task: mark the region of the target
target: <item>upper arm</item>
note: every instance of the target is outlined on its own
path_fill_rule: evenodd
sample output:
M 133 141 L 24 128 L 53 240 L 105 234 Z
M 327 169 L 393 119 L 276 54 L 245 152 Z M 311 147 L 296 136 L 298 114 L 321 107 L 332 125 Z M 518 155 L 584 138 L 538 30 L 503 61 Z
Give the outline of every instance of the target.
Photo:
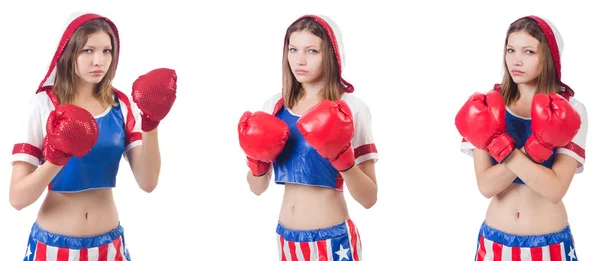
M 39 166 L 43 159 L 43 155 L 42 151 L 43 147 L 43 142 L 45 134 L 45 123 L 48 120 L 41 115 L 47 114 L 43 110 L 42 105 L 37 95 L 32 97 L 27 106 L 26 110 L 24 110 L 19 119 L 20 121 L 18 125 L 19 131 L 18 131 L 14 140 L 11 158 L 11 164 L 18 162 L 25 162 L 35 167 Z
M 361 162 L 361 163 L 357 165 L 361 171 L 367 175 L 376 185 L 377 183 L 375 171 L 375 164 L 374 160 L 366 160 L 368 161 Z
M 372 120 L 369 107 L 361 103 L 353 112 L 354 130 L 354 135 L 351 141 L 351 145 L 354 150 L 355 163 L 360 164 L 367 161 L 371 161 L 373 164 L 377 162 L 379 158 L 373 135 L 372 126 Z
M 129 164 L 131 169 L 133 170 L 139 165 L 138 161 L 140 161 L 142 157 L 142 147 L 140 146 L 136 146 L 126 151 L 124 156 L 126 160 Z M 136 173 L 134 170 L 134 174 Z
M 10 162 L 12 166 L 12 170 L 11 181 L 18 180 L 32 173 L 41 163 L 44 159 L 43 152 L 43 142 L 45 134 L 45 126 L 47 119 L 43 117 L 50 108 L 46 108 L 40 100 L 40 96 L 34 95 L 28 103 L 26 108 L 18 119 L 21 122 L 18 124 L 19 128 L 14 140 L 11 158 Z
M 28 175 L 32 173 L 36 170 L 36 166 L 33 165 L 29 163 L 22 161 L 14 161 L 12 167 L 11 184 L 16 181 L 20 180 Z

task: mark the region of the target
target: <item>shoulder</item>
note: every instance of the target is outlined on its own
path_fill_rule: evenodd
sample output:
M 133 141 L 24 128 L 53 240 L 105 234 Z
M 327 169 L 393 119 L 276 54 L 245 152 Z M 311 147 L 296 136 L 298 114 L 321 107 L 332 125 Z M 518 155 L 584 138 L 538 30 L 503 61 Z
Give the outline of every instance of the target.
M 267 98 L 266 103 L 271 103 L 275 104 L 276 103 L 281 99 L 283 98 L 283 97 L 282 93 L 277 93 L 275 94 L 274 94 L 268 97 L 268 100 Z
M 45 92 L 40 92 L 31 96 L 30 100 L 29 101 L 30 110 L 40 110 L 43 112 L 54 110 L 54 105 L 49 95 Z
M 283 97 L 281 93 L 277 93 L 270 96 L 266 99 L 262 105 L 262 111 L 266 112 L 267 113 L 272 113 L 276 105 L 282 98 Z
M 345 93 L 341 96 L 341 100 L 345 101 L 348 105 L 350 108 L 353 114 L 356 114 L 363 111 L 369 111 L 369 107 L 366 102 L 365 102 L 354 94 L 346 93 Z
M 569 100 L 570 105 L 583 117 L 583 116 L 587 117 L 587 111 L 585 105 L 579 100 L 573 97 L 572 96 Z
M 128 96 L 123 92 L 113 87 L 112 86 L 112 90 L 113 96 L 117 96 L 116 97 L 119 101 L 124 103 L 129 104 L 131 100 L 129 96 Z

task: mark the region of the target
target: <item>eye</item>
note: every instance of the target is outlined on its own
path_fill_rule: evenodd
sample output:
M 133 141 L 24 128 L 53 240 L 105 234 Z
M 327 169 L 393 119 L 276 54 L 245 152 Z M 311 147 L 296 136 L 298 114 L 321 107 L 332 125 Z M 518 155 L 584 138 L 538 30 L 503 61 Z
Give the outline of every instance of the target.
M 94 52 L 90 49 L 83 49 L 82 52 L 85 53 L 91 53 Z
M 310 48 L 309 53 L 313 54 L 317 54 L 318 52 L 318 50 L 312 49 L 311 50 Z
M 507 48 L 507 52 L 510 53 L 514 52 L 514 49 L 510 48 Z
M 112 53 L 112 50 L 110 49 L 105 49 L 104 52 L 107 53 Z
M 535 52 L 531 50 L 526 50 L 526 53 L 529 54 L 535 54 Z
M 290 48 L 289 49 L 290 52 L 295 52 L 296 50 L 297 49 L 292 47 Z

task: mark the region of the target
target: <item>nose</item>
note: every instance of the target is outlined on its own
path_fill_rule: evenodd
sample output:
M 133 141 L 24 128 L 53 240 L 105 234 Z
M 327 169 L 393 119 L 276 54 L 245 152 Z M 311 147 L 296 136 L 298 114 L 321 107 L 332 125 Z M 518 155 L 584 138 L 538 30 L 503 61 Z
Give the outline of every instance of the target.
M 300 52 L 298 52 L 296 59 L 296 64 L 299 65 L 305 65 L 306 63 L 306 55 L 304 53 Z
M 97 52 L 95 52 L 93 58 L 93 65 L 96 66 L 103 66 L 105 62 L 105 54 L 101 51 Z
M 513 56 L 512 63 L 514 65 L 522 65 L 522 58 L 520 54 L 517 54 Z

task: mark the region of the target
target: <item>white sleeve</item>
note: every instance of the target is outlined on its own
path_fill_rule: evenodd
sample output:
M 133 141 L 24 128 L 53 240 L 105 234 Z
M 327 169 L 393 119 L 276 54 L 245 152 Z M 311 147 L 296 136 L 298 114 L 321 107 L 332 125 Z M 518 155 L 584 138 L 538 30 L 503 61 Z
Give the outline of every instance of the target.
M 461 142 L 460 149 L 460 151 L 469 156 L 473 156 L 473 151 L 476 147 L 474 145 L 467 141 L 463 138 Z
M 45 124 L 46 120 L 41 117 L 46 114 L 42 109 L 42 105 L 40 101 L 40 97 L 36 94 L 30 100 L 20 119 L 20 129 L 14 142 L 11 160 L 11 164 L 17 161 L 21 161 L 29 163 L 37 167 L 43 159 L 42 148 L 43 150 L 43 141 L 45 134 Z M 40 93 L 39 95 L 47 95 L 44 93 Z
M 133 101 L 126 96 L 119 100 L 122 114 L 123 114 L 124 124 L 125 130 L 127 137 L 125 141 L 125 149 L 123 153 L 124 158 L 128 161 L 127 154 L 128 151 L 135 147 L 142 145 L 141 117 L 139 109 Z M 133 111 L 129 116 L 129 110 Z
M 263 104 L 261 108 L 261 111 L 266 112 L 264 113 L 272 114 L 274 109 L 278 102 L 282 97 L 282 95 L 283 94 L 279 93 L 272 96 L 266 101 Z
M 362 106 L 359 105 L 357 109 L 353 114 L 354 128 L 354 135 L 351 142 L 354 152 L 355 160 L 355 164 L 359 164 L 368 160 L 374 160 L 375 163 L 379 160 L 378 153 L 374 140 L 372 130 L 372 120 L 369 107 L 366 105 L 362 104 Z
M 576 173 L 580 173 L 583 172 L 585 159 L 585 148 L 587 136 L 588 124 L 587 110 L 583 104 L 575 99 L 571 98 L 570 102 L 573 107 L 579 114 L 581 121 L 580 129 L 570 143 L 563 147 L 557 149 L 556 153 L 562 153 L 570 156 L 575 159 L 578 163 Z

